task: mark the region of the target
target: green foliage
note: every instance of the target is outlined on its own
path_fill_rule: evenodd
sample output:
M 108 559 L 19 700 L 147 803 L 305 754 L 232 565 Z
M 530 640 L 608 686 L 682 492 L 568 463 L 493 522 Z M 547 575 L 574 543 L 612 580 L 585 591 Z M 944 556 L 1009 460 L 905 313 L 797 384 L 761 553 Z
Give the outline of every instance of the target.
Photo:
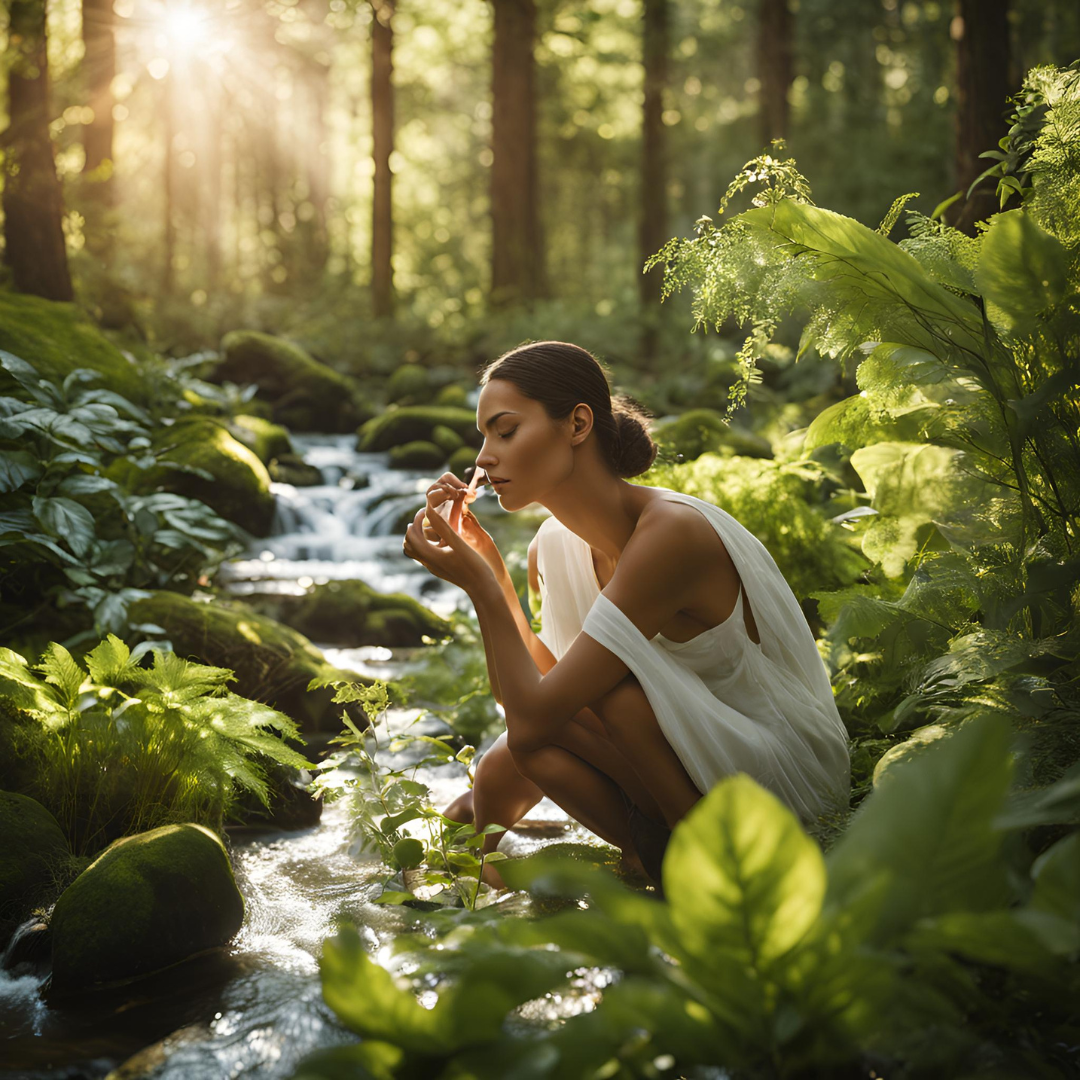
M 347 1025 L 380 1048 L 383 1076 L 502 1077 L 526 1066 L 533 1077 L 653 1076 L 660 1057 L 681 1074 L 708 1065 L 739 1077 L 856 1074 L 959 1075 L 989 1062 L 1010 1075 L 1063 1075 L 1070 1067 L 1069 1032 L 1075 1031 L 1080 902 L 1074 832 L 1030 866 L 1001 817 L 1013 769 L 1008 724 L 985 716 L 891 771 L 888 783 L 867 800 L 842 840 L 824 857 L 783 804 L 744 775 L 720 782 L 676 828 L 664 865 L 665 903 L 628 891 L 606 872 L 540 855 L 512 868 L 537 897 L 563 896 L 578 902 L 546 919 L 473 922 L 434 943 L 419 936 L 396 960 L 438 998 L 434 1008 L 423 1009 L 406 987 L 364 954 L 353 930 L 326 943 L 322 965 L 324 997 Z M 578 977 L 596 968 L 608 973 L 589 1006 L 562 1023 L 536 1023 L 538 1001 L 508 1015 L 508 1010 L 555 990 L 573 999 Z M 448 1021 L 465 995 L 472 1001 L 468 1021 L 451 1030 Z M 334 1076 L 314 1058 L 297 1075 L 309 1078 Z
M 269 798 L 262 759 L 297 768 L 314 767 L 285 741 L 300 739 L 295 723 L 279 712 L 226 690 L 233 672 L 193 663 L 143 644 L 133 650 L 111 633 L 87 655 L 85 670 L 62 645 L 52 643 L 35 669 L 11 649 L 0 649 L 0 742 L 3 758 L 25 764 L 26 792 L 54 813 L 78 854 L 93 853 L 119 837 L 176 822 L 196 822 L 220 830 L 239 789 L 251 792 L 266 806 Z M 151 651 L 154 664 L 147 669 L 140 662 Z
M 334 703 L 360 703 L 369 721 L 362 732 L 345 712 L 341 717 L 346 729 L 331 742 L 343 747 L 321 763 L 311 790 L 316 797 L 349 797 L 353 831 L 364 849 L 376 851 L 393 873 L 385 881 L 378 903 L 406 903 L 463 904 L 471 910 L 490 889 L 480 881 L 485 863 L 505 859 L 501 853 L 475 855 L 488 835 L 504 831 L 502 826 L 490 825 L 477 834 L 471 825 L 448 820 L 432 804 L 429 787 L 415 779 L 417 771 L 455 761 L 469 769 L 476 750 L 469 744 L 454 752 L 452 735 L 415 734 L 410 730 L 426 715 L 421 711 L 407 726 L 391 728 L 391 720 L 384 715 L 389 703 L 386 686 L 378 680 L 369 688 L 339 681 L 313 681 L 311 685 L 332 685 L 335 689 Z M 409 830 L 423 829 L 419 836 L 411 835 Z M 383 729 L 380 743 L 380 716 Z
M 641 479 L 650 485 L 666 487 L 712 502 L 732 514 L 764 544 L 798 597 L 805 597 L 827 581 L 835 588 L 853 583 L 868 562 L 848 541 L 846 532 L 834 525 L 808 501 L 815 484 L 824 480 L 826 471 L 814 462 L 786 462 L 744 457 L 724 457 L 708 452 L 687 464 L 656 465 Z
M 132 494 L 104 473 L 119 462 L 136 474 L 165 465 L 151 447 L 152 422 L 147 413 L 113 391 L 94 387 L 100 376 L 88 369 L 76 368 L 59 383 L 47 380 L 31 364 L 0 350 L 0 365 L 17 387 L 0 400 L 0 590 L 11 599 L 32 591 L 32 603 L 52 600 L 86 607 L 92 612 L 97 634 L 125 629 L 129 604 L 148 595 L 145 589 L 172 586 L 192 588 L 199 573 L 239 550 L 237 530 L 200 502 L 171 493 Z M 43 573 L 27 578 L 27 565 L 37 565 Z

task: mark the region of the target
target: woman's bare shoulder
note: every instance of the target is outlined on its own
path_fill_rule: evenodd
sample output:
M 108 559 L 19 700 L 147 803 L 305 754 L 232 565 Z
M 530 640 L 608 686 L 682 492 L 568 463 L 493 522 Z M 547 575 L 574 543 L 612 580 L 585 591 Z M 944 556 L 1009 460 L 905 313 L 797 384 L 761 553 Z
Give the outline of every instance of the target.
M 684 502 L 657 496 L 649 501 L 642 510 L 631 538 L 644 547 L 663 549 L 663 553 L 693 560 L 700 558 L 715 560 L 719 548 L 726 554 L 726 549 L 719 534 L 707 517 L 695 507 Z

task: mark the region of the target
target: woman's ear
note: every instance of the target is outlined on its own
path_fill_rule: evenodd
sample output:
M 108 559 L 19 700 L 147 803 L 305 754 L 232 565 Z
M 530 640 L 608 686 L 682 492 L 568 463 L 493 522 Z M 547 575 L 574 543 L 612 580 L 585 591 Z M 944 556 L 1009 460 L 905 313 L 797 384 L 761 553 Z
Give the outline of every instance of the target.
M 593 427 L 593 415 L 591 407 L 583 403 L 575 406 L 572 416 L 571 437 L 572 446 L 582 443 Z

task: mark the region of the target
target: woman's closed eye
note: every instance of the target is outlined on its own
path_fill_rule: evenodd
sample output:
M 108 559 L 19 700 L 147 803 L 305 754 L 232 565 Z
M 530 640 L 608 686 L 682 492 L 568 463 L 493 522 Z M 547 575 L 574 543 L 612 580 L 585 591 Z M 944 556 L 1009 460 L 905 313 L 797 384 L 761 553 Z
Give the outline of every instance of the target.
M 500 434 L 500 438 L 504 439 L 508 439 L 516 432 L 517 428 L 516 427 L 508 432 Z

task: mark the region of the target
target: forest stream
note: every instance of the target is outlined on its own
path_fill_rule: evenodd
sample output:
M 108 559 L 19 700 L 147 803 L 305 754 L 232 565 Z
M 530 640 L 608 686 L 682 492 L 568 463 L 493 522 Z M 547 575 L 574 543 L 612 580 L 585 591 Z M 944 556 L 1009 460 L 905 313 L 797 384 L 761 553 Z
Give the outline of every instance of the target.
M 302 831 L 231 832 L 232 862 L 246 908 L 243 929 L 230 945 L 108 995 L 99 994 L 76 1008 L 49 1009 L 38 996 L 47 972 L 16 977 L 0 968 L 0 1077 L 22 1080 L 129 1080 L 136 1077 L 206 1080 L 243 1076 L 289 1078 L 300 1060 L 315 1049 L 356 1040 L 322 1001 L 317 961 L 324 941 L 342 921 L 353 921 L 374 953 L 416 921 L 414 910 L 374 903 L 387 873 L 377 855 L 359 850 L 351 835 L 347 800 L 327 805 L 319 825 Z M 273 534 L 221 569 L 219 579 L 231 593 L 303 590 L 314 582 L 360 577 L 379 591 L 409 593 L 443 616 L 468 602 L 462 592 L 434 577 L 401 553 L 400 520 L 418 506 L 430 477 L 423 473 L 388 469 L 388 454 L 358 454 L 353 436 L 293 436 L 297 451 L 323 472 L 324 485 L 303 488 L 274 484 L 277 508 Z M 427 662 L 422 649 L 323 648 L 331 664 L 390 680 Z M 530 831 L 529 823 L 566 821 L 562 812 L 546 798 L 501 846 L 509 854 L 526 854 L 555 834 L 561 839 L 582 839 L 587 835 L 576 826 Z M 462 765 L 423 768 L 416 777 L 430 786 L 436 805 L 443 805 L 467 783 Z M 390 710 L 390 727 L 411 724 L 421 709 Z M 580 1007 L 565 996 L 546 1003 L 554 1018 Z M 516 907 L 529 902 L 519 894 L 502 894 L 493 900 Z M 477 504 L 478 515 L 501 513 L 487 497 Z M 583 1003 L 603 980 L 598 972 L 593 985 L 581 984 Z M 431 716 L 420 722 L 435 731 L 447 729 Z

